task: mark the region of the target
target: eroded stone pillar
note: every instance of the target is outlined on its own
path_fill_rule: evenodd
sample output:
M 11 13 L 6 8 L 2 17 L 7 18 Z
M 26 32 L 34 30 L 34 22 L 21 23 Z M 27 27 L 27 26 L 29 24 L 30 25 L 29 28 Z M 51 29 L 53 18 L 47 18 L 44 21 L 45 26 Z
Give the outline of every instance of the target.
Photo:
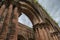
M 45 40 L 49 40 L 48 35 L 48 34 L 45 28 L 41 29 L 43 30 L 43 32 Z
M 56 32 L 51 33 L 54 34 L 52 36 L 54 40 L 59 40 L 58 37 L 58 33 Z
M 35 36 L 35 40 L 40 40 L 40 37 L 38 29 L 38 25 L 34 25 L 34 31 L 35 35 L 33 36 Z
M 12 3 L 9 7 L 7 14 L 8 15 L 4 18 L 3 16 L 4 19 L 2 27 L 2 30 L 0 34 L 0 40 L 5 40 L 7 36 L 8 31 L 9 23 L 11 17 L 12 7 Z M 6 11 L 5 9 L 4 16 L 5 16 Z
M 60 40 L 60 32 L 58 35 L 58 40 Z
M 10 29 L 9 38 L 7 39 L 12 40 L 17 40 L 18 32 L 18 8 L 16 7 L 15 6 L 13 14 L 11 15 L 13 15 L 11 19 L 11 25 Z
M 49 40 L 47 32 L 44 26 L 46 25 L 43 24 L 39 24 L 35 25 L 36 29 L 35 27 L 35 33 L 36 35 L 34 36 L 37 36 L 36 40 Z
M 40 24 L 40 27 L 42 27 L 37 29 L 39 29 L 39 33 L 41 37 L 41 40 L 49 40 L 48 34 L 46 30 L 47 26 L 48 28 L 47 24 Z
M 35 36 L 36 40 L 40 40 L 40 38 L 37 28 L 36 31 L 35 35 L 36 37 Z
M 48 26 L 46 29 L 46 30 L 48 34 L 49 40 L 53 40 L 51 33 L 55 32 L 54 31 L 54 29 L 51 24 L 46 25 Z
M 53 39 L 50 33 L 48 28 L 46 28 L 46 32 L 47 30 L 49 40 L 53 40 Z
M 54 34 L 53 36 L 53 40 L 56 40 L 56 38 Z
M 42 29 L 38 28 L 39 33 L 40 37 L 41 40 L 45 40 L 43 30 L 42 31 L 43 27 Z
M 55 34 L 56 40 L 58 40 L 58 36 L 56 35 Z

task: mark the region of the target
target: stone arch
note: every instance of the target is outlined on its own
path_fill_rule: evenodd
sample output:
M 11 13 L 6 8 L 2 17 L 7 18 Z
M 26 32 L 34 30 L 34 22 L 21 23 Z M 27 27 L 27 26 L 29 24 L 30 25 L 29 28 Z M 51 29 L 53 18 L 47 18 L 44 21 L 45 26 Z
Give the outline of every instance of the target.
M 17 27 L 18 25 L 17 19 L 15 19 L 15 15 L 18 18 L 18 13 L 17 13 L 17 10 L 14 10 L 15 8 L 18 8 L 18 11 L 19 11 L 19 16 L 21 12 L 24 12 L 30 19 L 31 21 L 34 26 L 35 24 L 39 23 L 40 20 L 39 20 L 38 13 L 35 11 L 34 7 L 31 6 L 31 4 L 27 3 L 24 1 L 24 4 L 22 3 L 22 1 L 19 2 L 16 2 L 15 1 L 13 3 L 12 2 L 10 3 L 10 0 L 9 0 L 9 4 L 8 1 L 6 3 L 4 2 L 3 4 L 6 6 L 7 9 L 9 9 L 9 6 L 11 10 L 9 10 L 9 13 L 7 13 L 11 15 L 10 12 L 13 13 L 13 16 L 12 16 L 13 18 L 11 18 L 11 19 L 14 19 L 12 20 L 14 25 L 13 25 L 14 27 L 8 28 L 8 26 L 6 27 L 7 28 L 7 31 L 6 32 L 3 30 L 4 31 L 3 33 L 5 32 L 5 34 L 4 34 L 6 37 L 9 28 L 11 30 L 11 32 L 9 32 L 9 40 L 12 40 L 15 39 L 16 40 L 17 38 L 16 36 L 17 36 L 18 33 L 16 30 L 18 30 Z M 5 39 L 5 37 L 3 36 L 3 39 Z M 11 5 L 12 7 L 10 7 Z M 17 25 L 15 26 L 15 24 Z M 9 20 L 10 20 L 10 17 Z M 10 4 L 12 4 L 10 5 Z M 16 11 L 16 13 L 15 12 Z M 17 15 L 16 14 L 17 13 Z M 7 23 L 7 21 L 6 22 Z M 5 24 L 5 25 L 7 25 Z M 11 35 L 13 35 L 11 36 Z M 5 4 L 4 3 L 5 3 Z M 7 4 L 8 3 L 8 4 Z M 12 11 L 13 11 L 13 12 Z M 15 13 L 15 14 L 14 13 Z M 8 20 L 8 19 L 7 20 Z M 16 22 L 15 22 L 16 21 Z M 9 24 L 9 23 L 8 23 Z M 2 35 L 3 35 L 3 34 Z M 13 37 L 12 37 L 13 36 Z
M 11 0 L 7 1 L 7 0 L 4 2 L 7 8 L 8 8 L 10 3 L 11 4 L 13 4 L 15 8 L 16 5 L 18 8 L 19 14 L 20 12 L 19 17 L 21 14 L 21 12 L 25 13 L 30 19 L 33 25 L 37 24 L 38 23 L 42 20 L 39 14 L 39 10 L 38 12 L 37 9 L 33 6 L 34 4 L 26 0 L 22 0 L 15 2 L 17 1 L 11 1 L 13 0 L 9 1 Z M 9 2 L 8 4 L 6 3 Z M 12 2 L 13 2 L 14 3 L 12 3 Z
M 25 13 L 30 19 L 33 25 L 37 24 L 38 22 L 39 24 L 39 20 L 40 20 L 38 16 L 38 14 L 32 6 L 25 2 L 20 1 L 19 3 L 21 4 L 20 8 L 21 6 L 21 12 Z
M 19 2 L 13 1 L 10 2 L 10 0 L 5 0 L 5 2 L 3 3 L 6 6 L 7 9 L 10 9 L 6 11 L 10 11 L 8 12 L 9 15 L 8 14 L 6 20 L 4 20 L 4 25 L 5 25 L 5 27 L 2 33 L 2 32 L 0 37 L 2 38 L 0 40 L 2 39 L 3 40 L 6 38 L 6 36 L 9 38 L 9 40 L 13 40 L 13 39 L 16 40 L 17 39 L 17 35 L 18 35 L 18 29 L 17 28 L 18 27 L 18 21 L 17 20 L 19 15 L 20 16 L 21 15 L 21 12 L 25 13 L 30 18 L 31 21 L 34 26 L 33 26 L 35 30 L 36 27 L 40 28 L 38 30 L 36 29 L 35 33 L 36 32 L 36 34 L 38 34 L 37 37 L 38 37 L 38 39 L 41 39 L 39 38 L 40 33 L 42 34 L 41 36 L 42 36 L 42 40 L 44 40 L 43 33 L 42 31 L 45 31 L 44 27 L 43 27 L 43 24 L 48 23 L 48 24 L 51 24 L 51 25 L 48 25 L 48 27 L 49 27 L 54 24 L 51 24 L 52 22 L 49 21 L 48 19 L 46 19 L 45 23 L 41 23 L 41 25 L 40 25 L 40 23 L 42 19 L 41 18 L 39 14 L 38 10 L 37 11 L 35 6 L 33 6 L 33 3 L 30 2 L 28 2 L 28 0 L 21 0 Z M 10 21 L 9 21 L 11 16 L 11 13 L 13 13 L 13 17 L 11 19 L 13 19 L 13 20 L 11 20 L 12 22 L 11 24 L 14 24 L 9 28 L 9 23 Z M 8 33 L 8 29 L 11 29 L 11 32 L 9 32 L 8 36 L 7 36 L 7 33 Z M 42 29 L 40 29 L 41 26 L 43 28 L 43 30 Z M 1 27 L 3 26 L 3 23 Z M 25 38 L 21 36 L 22 38 Z M 17 18 L 15 18 L 16 16 Z M 23 39 L 20 39 L 23 40 Z M 6 1 L 8 1 L 6 2 Z M 37 6 L 39 6 L 37 5 Z M 15 7 L 17 7 L 15 8 Z M 12 11 L 14 11 L 12 12 Z M 18 12 L 20 12 L 18 13 Z M 6 20 L 8 20 L 6 21 Z M 12 27 L 12 26 L 14 26 Z M 38 33 L 39 32 L 39 34 Z M 4 3 L 5 3 L 5 4 Z M 1 4 L 2 5 L 2 4 Z M 11 5 L 10 4 L 11 4 Z M 17 9 L 16 9 L 17 8 Z M 0 11 L 1 11 L 1 10 Z M 43 10 L 42 10 L 43 11 Z M 17 12 L 18 11 L 18 12 Z M 17 14 L 16 14 L 17 13 Z M 9 17 L 10 16 L 10 17 Z M 50 23 L 49 23 L 50 22 Z M 36 36 L 36 35 L 35 35 Z M 9 37 L 8 36 L 9 36 Z
M 55 31 L 59 31 L 57 27 L 52 24 L 48 18 L 45 18 L 46 22 L 50 25 L 52 26 L 52 27 Z
M 52 24 L 48 18 L 45 18 L 46 24 L 48 24 L 48 27 L 51 33 L 53 33 L 55 31 L 54 28 L 53 24 Z
M 53 26 L 49 19 L 47 18 L 45 18 L 45 20 L 47 23 L 48 24 L 52 25 L 52 28 Z

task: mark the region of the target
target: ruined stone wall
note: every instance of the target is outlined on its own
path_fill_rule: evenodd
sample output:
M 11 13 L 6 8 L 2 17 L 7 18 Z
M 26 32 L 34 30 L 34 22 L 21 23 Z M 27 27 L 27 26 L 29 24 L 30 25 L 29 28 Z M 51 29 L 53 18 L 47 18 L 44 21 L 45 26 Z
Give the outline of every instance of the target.
M 20 23 L 19 24 L 18 30 L 19 29 L 18 35 L 22 35 L 25 39 L 26 37 L 26 40 L 30 39 L 29 38 L 33 39 L 34 35 L 33 29 L 27 26 Z
M 30 2 L 31 1 L 25 0 L 27 1 L 23 0 L 18 1 L 20 2 L 13 1 L 9 1 L 11 0 L 3 2 L 0 6 L 0 40 L 17 40 L 17 36 L 20 35 L 21 35 L 27 40 L 29 40 L 29 38 L 34 38 L 34 40 L 60 40 L 60 30 L 58 26 L 57 24 L 56 26 L 56 24 L 47 14 L 42 8 L 42 6 L 41 8 L 38 4 Z M 33 30 L 30 29 L 32 28 L 30 28 L 24 27 L 26 26 L 18 23 L 18 18 L 21 14 L 19 13 L 23 12 L 29 17 L 32 22 L 33 26 Z M 21 26 L 18 26 L 19 25 Z M 33 34 L 33 32 L 34 32 L 34 33 Z

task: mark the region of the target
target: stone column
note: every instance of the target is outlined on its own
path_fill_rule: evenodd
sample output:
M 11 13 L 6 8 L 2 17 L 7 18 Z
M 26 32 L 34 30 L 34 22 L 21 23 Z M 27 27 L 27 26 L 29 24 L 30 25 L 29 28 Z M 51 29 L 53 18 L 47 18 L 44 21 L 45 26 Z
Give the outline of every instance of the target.
M 12 7 L 12 3 L 9 7 L 8 12 L 5 10 L 7 12 L 7 16 L 5 18 L 2 26 L 2 30 L 0 34 L 0 40 L 5 40 L 7 36 L 8 31 L 9 23 L 11 17 Z M 5 16 L 5 13 L 4 14 Z M 3 16 L 3 18 L 4 18 L 4 17 Z
M 35 35 L 34 34 L 35 38 L 33 39 L 38 40 L 40 40 L 40 36 L 38 30 L 38 24 L 33 26 L 34 28 L 33 27 L 34 31 Z
M 58 40 L 60 40 L 60 32 L 58 35 Z
M 43 30 L 42 31 L 43 27 L 42 29 L 38 28 L 39 34 L 41 40 L 45 40 Z
M 39 37 L 38 29 L 36 29 L 36 34 L 35 32 L 36 40 L 40 40 L 40 35 Z
M 18 13 L 18 9 L 19 8 L 15 7 L 13 12 L 11 20 L 11 24 L 12 26 L 10 28 L 9 38 L 7 39 L 12 40 L 17 40 L 18 32 L 18 15 L 19 17 Z
M 40 27 L 42 27 L 37 29 L 39 29 L 39 33 L 41 37 L 41 40 L 49 40 L 48 34 L 46 30 L 47 26 L 48 28 L 47 24 L 40 24 Z
M 48 34 L 48 38 L 49 38 L 49 40 L 53 40 L 52 35 L 51 35 L 51 32 L 53 32 L 54 29 L 53 28 L 51 25 L 47 25 L 47 28 L 45 28 Z M 50 28 L 51 27 L 51 28 Z M 52 29 L 51 28 L 52 28 Z
M 48 28 L 46 28 L 46 32 L 47 30 L 49 40 L 53 40 L 53 39 L 50 33 Z
M 36 40 L 49 40 L 48 35 L 48 34 L 45 28 L 46 26 L 46 24 L 38 24 L 34 26 L 35 28 L 35 36 L 37 37 Z
M 56 40 L 58 40 L 58 36 L 56 35 L 55 34 Z
M 58 39 L 56 35 L 53 35 L 53 40 L 58 40 Z
M 51 33 L 53 34 L 53 39 L 55 40 L 59 40 L 58 37 L 58 33 L 56 32 Z
M 42 28 L 45 40 L 49 40 L 48 35 L 48 34 L 45 28 Z

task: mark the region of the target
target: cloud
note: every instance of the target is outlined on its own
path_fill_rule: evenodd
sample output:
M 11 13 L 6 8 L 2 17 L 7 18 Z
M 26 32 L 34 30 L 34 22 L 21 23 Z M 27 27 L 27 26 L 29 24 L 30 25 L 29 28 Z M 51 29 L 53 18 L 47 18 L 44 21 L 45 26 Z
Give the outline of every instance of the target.
M 58 24 L 60 27 L 60 0 L 38 0 L 38 1 L 42 6 L 50 15 Z

